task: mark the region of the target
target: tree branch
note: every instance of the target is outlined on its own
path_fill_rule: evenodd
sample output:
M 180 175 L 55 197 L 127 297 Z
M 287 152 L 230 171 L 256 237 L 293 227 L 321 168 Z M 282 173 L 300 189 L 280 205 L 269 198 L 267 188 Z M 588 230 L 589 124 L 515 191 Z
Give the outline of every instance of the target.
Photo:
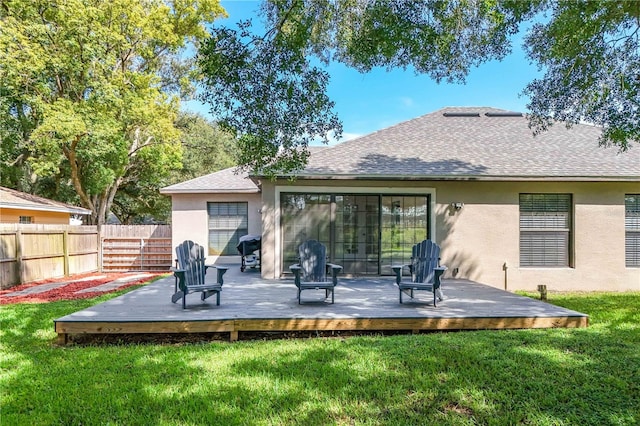
M 62 149 L 69 162 L 71 171 L 71 177 L 72 183 L 83 205 L 89 209 L 94 210 L 94 204 L 88 195 L 84 190 L 80 179 L 79 170 L 77 162 L 76 149 L 77 145 L 81 139 L 86 133 L 77 135 L 72 142 L 70 148 L 63 144 Z

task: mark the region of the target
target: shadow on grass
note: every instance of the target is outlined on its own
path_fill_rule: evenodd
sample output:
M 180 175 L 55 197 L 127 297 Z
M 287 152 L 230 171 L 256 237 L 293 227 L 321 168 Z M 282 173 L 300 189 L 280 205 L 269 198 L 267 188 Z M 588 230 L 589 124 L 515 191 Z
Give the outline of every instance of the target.
M 279 354 L 277 363 L 266 363 L 258 359 L 234 363 L 233 375 L 250 378 L 257 371 L 271 380 L 293 383 L 303 397 L 299 398 L 301 404 L 313 403 L 316 394 L 328 396 L 327 405 L 332 406 L 332 398 L 343 401 L 356 401 L 355 419 L 370 419 L 373 423 L 436 424 L 444 423 L 551 424 L 635 424 L 639 421 L 640 391 L 640 294 L 631 294 L 561 297 L 556 304 L 591 315 L 592 327 L 585 329 L 561 329 L 440 333 L 379 338 L 363 337 L 341 340 L 327 347 L 309 349 L 300 354 L 297 349 Z M 303 423 L 317 421 L 315 417 L 299 417 Z M 609 301 L 603 304 L 601 296 Z
M 1 375 L 3 424 L 17 424 L 373 424 L 637 424 L 640 401 L 640 312 L 640 294 L 599 297 L 559 296 L 551 302 L 591 315 L 591 326 L 586 329 L 563 329 L 437 333 L 413 335 L 341 337 L 229 343 L 211 342 L 160 344 L 94 345 L 57 347 L 53 342 L 52 320 L 91 304 L 97 300 L 35 305 L 4 306 L 0 311 L 3 368 Z

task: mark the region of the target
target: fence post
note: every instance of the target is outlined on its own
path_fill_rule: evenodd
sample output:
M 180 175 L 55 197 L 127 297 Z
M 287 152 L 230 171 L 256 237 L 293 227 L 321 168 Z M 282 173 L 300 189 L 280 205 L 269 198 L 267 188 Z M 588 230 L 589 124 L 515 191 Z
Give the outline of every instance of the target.
M 23 261 L 22 256 L 22 235 L 21 230 L 18 229 L 15 234 L 16 242 L 16 266 L 18 274 L 18 281 L 17 285 L 23 284 L 25 280 L 24 279 Z
M 96 235 L 98 252 L 97 261 L 98 270 L 100 273 L 104 272 L 103 269 L 103 249 L 102 244 L 103 246 L 102 235 L 102 226 L 98 223 L 96 226 L 97 231 Z
M 70 265 L 69 264 L 69 255 L 68 234 L 68 230 L 64 230 L 63 233 L 63 267 L 64 275 L 65 277 L 69 276 Z

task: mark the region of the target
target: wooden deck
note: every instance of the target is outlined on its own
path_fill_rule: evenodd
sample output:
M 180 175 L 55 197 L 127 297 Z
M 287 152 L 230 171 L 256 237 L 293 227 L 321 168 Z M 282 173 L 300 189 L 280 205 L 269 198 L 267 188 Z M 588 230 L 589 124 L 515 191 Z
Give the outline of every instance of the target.
M 303 305 L 297 303 L 297 291 L 292 280 L 263 280 L 257 271 L 250 269 L 242 273 L 239 265 L 230 265 L 221 294 L 221 306 L 216 306 L 214 297 L 201 302 L 199 293 L 187 295 L 187 309 L 183 310 L 180 303 L 170 303 L 174 285 L 174 277 L 168 277 L 108 301 L 55 320 L 55 329 L 61 343 L 66 343 L 68 336 L 76 334 L 183 333 L 227 333 L 232 342 L 242 337 L 244 332 L 335 331 L 400 331 L 507 329 L 566 327 L 585 327 L 589 324 L 587 315 L 467 280 L 446 279 L 442 282 L 446 299 L 433 308 L 431 293 L 417 291 L 415 300 L 404 297 L 405 304 L 398 303 L 398 289 L 392 277 L 381 277 L 350 279 L 343 278 L 335 291 L 335 305 L 324 302 L 324 291 L 307 290 L 302 293 Z M 206 279 L 215 280 L 215 273 L 209 273 Z

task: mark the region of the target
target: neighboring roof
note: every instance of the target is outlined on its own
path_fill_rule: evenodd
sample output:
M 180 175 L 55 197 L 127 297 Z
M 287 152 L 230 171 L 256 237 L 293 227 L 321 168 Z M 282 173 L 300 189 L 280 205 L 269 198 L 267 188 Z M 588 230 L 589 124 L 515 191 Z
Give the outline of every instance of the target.
M 605 148 L 597 144 L 602 128 L 588 125 L 575 125 L 569 129 L 562 123 L 557 123 L 548 130 L 534 137 L 527 118 L 521 114 L 488 107 L 460 107 L 443 109 L 349 141 L 313 153 L 306 168 L 302 172 L 294 174 L 299 178 L 350 179 L 465 179 L 508 180 L 531 179 L 568 180 L 621 180 L 640 181 L 640 144 L 633 143 L 628 152 L 619 152 L 617 147 Z
M 60 212 L 74 214 L 87 215 L 91 215 L 91 210 L 52 200 L 4 187 L 0 187 L 0 207 L 10 209 L 20 209 L 41 211 Z
M 165 194 L 192 193 L 257 193 L 261 191 L 256 184 L 249 178 L 247 172 L 237 172 L 236 166 L 213 173 L 176 184 L 165 187 L 160 189 L 160 193 Z

